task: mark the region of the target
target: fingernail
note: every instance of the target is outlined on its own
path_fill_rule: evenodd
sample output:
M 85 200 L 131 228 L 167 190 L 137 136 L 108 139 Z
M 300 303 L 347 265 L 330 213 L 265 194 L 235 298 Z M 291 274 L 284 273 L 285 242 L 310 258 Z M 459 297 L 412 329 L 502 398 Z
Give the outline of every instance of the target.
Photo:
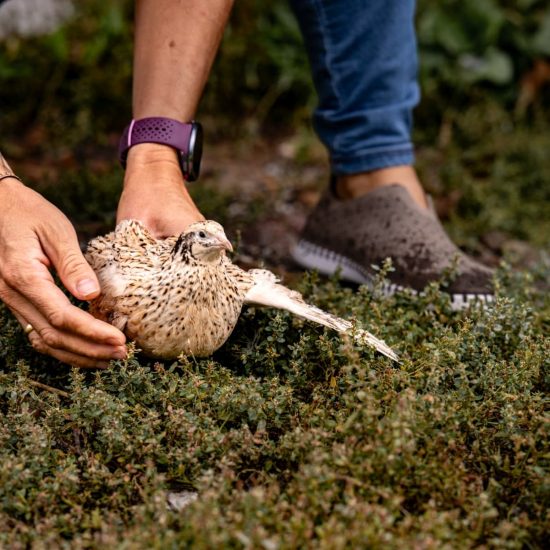
M 124 340 L 123 338 L 119 338 L 109 337 L 105 342 L 105 344 L 110 345 L 115 348 L 120 349 L 124 344 Z
M 126 348 L 122 348 L 124 349 L 117 349 L 113 354 L 113 358 L 118 359 L 125 359 L 127 356 L 127 352 Z
M 99 289 L 98 285 L 94 280 L 90 279 L 83 279 L 78 282 L 76 288 L 79 294 L 85 298 L 91 295 L 96 293 Z

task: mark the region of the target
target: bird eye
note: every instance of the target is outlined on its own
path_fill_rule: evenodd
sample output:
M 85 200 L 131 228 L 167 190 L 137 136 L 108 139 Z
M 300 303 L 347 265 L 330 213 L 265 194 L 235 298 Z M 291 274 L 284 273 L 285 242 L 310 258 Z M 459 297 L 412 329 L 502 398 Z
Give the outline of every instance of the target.
M 200 231 L 199 233 L 199 237 L 201 238 L 205 238 L 206 236 L 206 235 L 204 231 Z

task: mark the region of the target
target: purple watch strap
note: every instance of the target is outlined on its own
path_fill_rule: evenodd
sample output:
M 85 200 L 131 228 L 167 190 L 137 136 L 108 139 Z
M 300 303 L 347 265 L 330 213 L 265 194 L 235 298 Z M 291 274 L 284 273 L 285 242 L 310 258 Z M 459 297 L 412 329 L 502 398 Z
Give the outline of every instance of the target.
M 123 166 L 125 166 L 129 148 L 140 143 L 155 143 L 167 145 L 172 147 L 185 156 L 189 154 L 190 139 L 193 127 L 192 123 L 182 123 L 172 119 L 160 117 L 150 117 L 137 120 L 133 120 L 125 130 L 120 140 L 119 147 L 119 157 Z

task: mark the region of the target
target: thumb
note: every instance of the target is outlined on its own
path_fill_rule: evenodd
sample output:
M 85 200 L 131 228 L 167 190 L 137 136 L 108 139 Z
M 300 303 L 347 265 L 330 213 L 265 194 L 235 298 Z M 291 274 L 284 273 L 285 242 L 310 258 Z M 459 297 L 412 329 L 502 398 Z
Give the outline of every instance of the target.
M 96 297 L 100 294 L 100 286 L 96 275 L 93 270 L 84 257 L 78 245 L 76 234 L 74 240 L 67 240 L 57 243 L 53 246 L 47 246 L 45 251 L 55 268 L 63 284 L 72 295 L 81 300 L 90 300 Z

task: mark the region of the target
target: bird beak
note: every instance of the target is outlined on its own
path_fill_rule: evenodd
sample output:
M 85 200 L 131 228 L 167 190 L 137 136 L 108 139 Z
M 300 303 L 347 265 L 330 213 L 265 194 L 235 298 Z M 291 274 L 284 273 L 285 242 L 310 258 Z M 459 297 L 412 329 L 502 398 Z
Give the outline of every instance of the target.
M 217 246 L 229 252 L 233 252 L 233 247 L 230 241 L 224 236 L 216 236 Z

